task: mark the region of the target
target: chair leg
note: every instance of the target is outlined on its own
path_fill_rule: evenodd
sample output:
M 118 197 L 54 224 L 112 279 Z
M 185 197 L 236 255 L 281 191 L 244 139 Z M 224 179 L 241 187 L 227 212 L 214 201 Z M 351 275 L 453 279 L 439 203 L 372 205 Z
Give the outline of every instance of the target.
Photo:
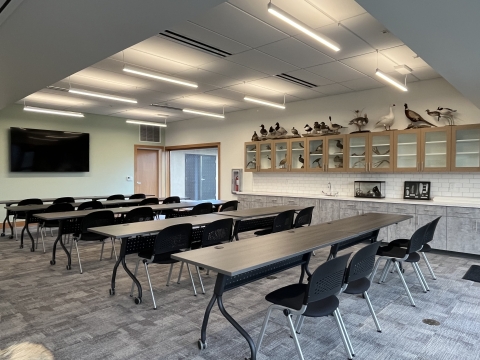
M 376 315 L 368 295 L 366 290 L 363 294 L 364 297 L 366 301 L 370 311 L 376 327 L 377 331 L 378 332 L 382 332 L 381 328 Z
M 13 227 L 15 238 L 15 240 L 18 240 L 17 234 L 16 221 L 16 214 L 13 218 Z
M 105 243 L 103 239 L 102 241 L 102 246 L 101 250 L 100 261 L 102 261 L 104 248 Z
M 205 291 L 203 283 L 201 276 L 200 271 L 198 266 L 195 266 L 199 280 L 201 286 L 202 292 L 202 294 L 205 294 Z
M 430 290 L 428 285 L 418 264 L 419 263 L 412 263 L 412 265 L 417 275 L 417 276 L 421 283 L 423 288 L 424 292 L 426 292 Z
M 155 300 L 152 286 L 148 270 L 148 264 L 145 260 L 144 263 L 144 264 L 146 272 L 149 285 L 152 298 L 154 306 L 155 311 L 157 308 Z
M 112 250 L 110 259 L 112 259 L 112 255 L 114 252 L 116 260 L 118 260 L 118 257 L 116 251 L 115 242 L 115 238 L 112 237 L 111 239 L 112 245 Z
M 295 329 L 292 319 L 292 315 L 290 314 L 289 314 L 285 317 L 287 317 L 287 321 L 290 328 L 297 352 L 298 355 L 301 360 L 304 360 L 303 354 L 301 350 L 301 349 Z
M 136 265 L 134 273 L 134 277 L 138 276 L 137 275 L 139 264 L 142 259 L 140 258 L 139 258 Z M 132 281 L 131 291 L 130 293 L 130 297 L 133 297 L 134 287 L 135 287 L 135 283 L 136 282 Z
M 194 296 L 197 296 L 197 293 L 196 288 L 192 274 L 188 263 L 187 264 L 187 268 L 191 281 L 194 293 Z M 183 266 L 183 261 L 182 264 Z
M 38 249 L 39 234 L 40 224 L 39 222 L 37 225 L 36 243 L 36 247 L 34 248 Z
M 170 267 L 169 273 L 168 275 L 167 282 L 166 286 L 169 286 L 170 281 L 173 268 L 173 262 Z
M 385 263 L 385 265 L 378 283 L 380 284 L 384 282 L 388 273 L 388 271 L 391 265 L 392 260 L 391 259 L 387 259 Z
M 41 237 L 42 241 L 43 250 L 44 254 L 46 252 L 45 248 L 44 239 L 43 233 L 41 233 Z M 37 233 L 37 249 L 38 247 L 38 231 Z
M 206 275 L 208 276 L 210 271 L 210 269 L 207 269 Z
M 343 328 L 340 322 L 339 315 L 337 312 L 337 310 L 336 309 L 333 313 L 335 319 L 340 333 L 341 338 L 345 348 L 345 350 L 348 356 L 348 360 L 349 358 L 351 360 L 353 356 L 350 350 L 347 340 L 343 331 Z
M 351 356 L 355 356 L 355 353 L 350 339 L 341 315 L 339 308 L 336 309 L 338 316 L 340 322 L 347 341 L 348 347 L 349 345 L 350 353 L 353 355 Z
M 375 276 L 379 266 L 379 264 L 382 259 L 383 258 L 379 257 L 376 262 L 374 266 L 374 268 L 371 274 L 370 275 L 369 279 L 372 283 Z
M 412 296 L 408 287 L 405 281 L 404 277 L 397 261 L 394 261 L 394 264 L 398 274 L 399 274 L 401 281 L 406 291 L 412 306 L 416 306 Z
M 82 268 L 80 256 L 78 246 L 78 242 L 79 241 L 75 240 L 75 246 L 77 254 L 79 266 L 80 272 L 80 274 L 83 274 L 83 270 Z
M 272 311 L 273 309 L 273 305 L 272 305 L 267 309 L 267 313 L 266 315 L 260 332 L 259 337 L 257 342 L 256 353 L 258 353 L 262 343 L 267 325 Z
M 304 316 L 299 315 L 297 320 L 296 329 L 297 334 L 299 334 L 301 333 L 301 329 L 303 325 L 305 318 Z
M 50 228 L 50 232 L 52 237 L 55 236 L 53 234 L 53 230 L 54 229 Z
M 438 280 L 437 279 L 433 270 L 427 258 L 425 253 L 423 252 L 421 252 L 421 254 L 424 260 L 431 275 L 434 280 Z
M 183 270 L 184 262 L 182 262 L 181 265 L 177 281 L 177 284 L 180 284 L 180 281 Z

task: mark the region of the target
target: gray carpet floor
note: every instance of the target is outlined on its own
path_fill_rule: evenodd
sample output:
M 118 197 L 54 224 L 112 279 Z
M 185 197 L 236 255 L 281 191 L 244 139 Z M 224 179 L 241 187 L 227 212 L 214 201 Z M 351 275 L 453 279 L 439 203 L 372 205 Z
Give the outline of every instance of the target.
M 153 310 L 144 269 L 140 270 L 138 276 L 144 288 L 144 302 L 136 306 L 129 295 L 131 282 L 121 266 L 117 277 L 116 296 L 109 296 L 110 281 L 114 260 L 109 260 L 110 245 L 105 246 L 107 258 L 99 262 L 100 245 L 88 243 L 80 246 L 84 274 L 79 274 L 75 256 L 72 271 L 65 270 L 66 258 L 61 250 L 58 254 L 56 266 L 49 265 L 53 240 L 50 236 L 46 242 L 47 252 L 30 252 L 28 248 L 19 249 L 15 240 L 0 237 L 0 348 L 26 341 L 42 344 L 52 351 L 57 359 L 190 359 L 195 360 L 242 359 L 249 355 L 248 344 L 221 315 L 215 306 L 207 330 L 208 349 L 200 351 L 197 346 L 203 314 L 211 296 L 215 279 L 214 272 L 207 276 L 202 272 L 207 294 L 195 297 L 185 270 L 180 285 L 173 281 L 169 287 L 165 286 L 169 266 L 154 265 L 150 266 L 158 310 Z M 361 297 L 344 294 L 340 295 L 340 308 L 358 359 L 480 359 L 480 284 L 460 279 L 472 264 L 480 264 L 480 259 L 443 254 L 430 254 L 429 258 L 439 279 L 434 282 L 422 262 L 421 267 L 431 288 L 428 293 L 423 293 L 409 264 L 404 273 L 418 307 L 411 307 L 397 274 L 390 274 L 385 284 L 373 284 L 369 294 L 383 330 L 382 334 L 377 332 L 365 302 Z M 225 294 L 224 301 L 227 310 L 251 335 L 256 342 L 268 304 L 263 298 L 268 292 L 298 280 L 299 269 L 292 269 L 276 275 L 276 279 L 264 279 Z M 317 319 L 306 319 L 300 339 L 305 359 L 347 359 L 333 317 Z M 270 322 L 258 359 L 297 359 L 295 348 L 288 332 L 284 315 L 277 311 Z M 328 253 L 326 249 L 318 252 L 311 262 L 312 269 L 325 261 Z M 423 319 L 436 319 L 441 325 L 434 326 L 423 323 Z M 133 271 L 137 256 L 129 256 L 127 262 Z M 180 266 L 176 265 L 174 272 L 175 281 Z M 355 251 L 360 245 L 350 250 Z

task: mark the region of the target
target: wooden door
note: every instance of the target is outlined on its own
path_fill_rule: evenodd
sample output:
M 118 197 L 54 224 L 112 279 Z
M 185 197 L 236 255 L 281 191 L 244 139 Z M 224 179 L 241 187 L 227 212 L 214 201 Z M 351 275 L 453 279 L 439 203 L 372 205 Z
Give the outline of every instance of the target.
M 158 197 L 159 193 L 159 150 L 153 149 L 143 149 L 137 148 L 135 154 L 135 193 L 142 193 L 150 195 L 154 195 Z
M 425 172 L 443 172 L 450 171 L 451 149 L 451 131 L 450 127 L 445 126 L 440 128 L 427 128 L 421 129 L 421 149 L 422 157 L 420 167 L 420 171 Z
M 453 171 L 460 172 L 467 172 L 480 171 L 480 125 L 476 124 L 474 125 L 452 126 L 451 170 Z
M 418 172 L 420 168 L 421 156 L 421 135 L 420 130 L 416 129 L 410 129 L 412 130 L 394 131 L 394 145 L 395 151 L 394 160 L 394 172 Z
M 348 172 L 366 172 L 368 163 L 369 155 L 368 151 L 369 147 L 368 142 L 369 138 L 368 133 L 352 134 L 347 135 L 346 146 L 344 151 L 346 155 L 345 160 L 346 161 L 345 168 Z
M 370 147 L 367 153 L 370 160 L 368 166 L 368 172 L 377 172 L 388 173 L 393 172 L 395 150 L 393 138 L 393 131 L 384 131 L 382 132 L 375 132 L 369 134 L 369 141 Z

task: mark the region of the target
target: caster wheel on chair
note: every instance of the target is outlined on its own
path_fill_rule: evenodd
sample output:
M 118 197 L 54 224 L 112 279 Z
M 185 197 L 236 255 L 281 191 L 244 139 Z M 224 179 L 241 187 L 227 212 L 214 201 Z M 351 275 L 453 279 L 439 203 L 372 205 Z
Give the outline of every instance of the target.
M 140 304 L 142 303 L 142 299 L 140 298 L 135 298 L 134 300 L 135 304 L 139 305 Z
M 198 348 L 201 350 L 203 350 L 207 348 L 207 344 L 205 341 L 205 343 L 201 341 L 203 340 L 199 339 L 198 342 Z
M 5 233 L 1 233 L 0 236 L 3 237 L 5 236 Z
M 111 295 L 115 295 L 115 289 L 109 289 L 109 294 Z
M 67 265 L 66 268 L 67 270 L 71 270 L 71 265 Z
M 36 250 L 34 248 L 30 248 L 30 251 L 33 252 Z
M 55 265 L 56 263 L 56 261 L 55 260 L 51 260 L 50 263 L 50 265 Z

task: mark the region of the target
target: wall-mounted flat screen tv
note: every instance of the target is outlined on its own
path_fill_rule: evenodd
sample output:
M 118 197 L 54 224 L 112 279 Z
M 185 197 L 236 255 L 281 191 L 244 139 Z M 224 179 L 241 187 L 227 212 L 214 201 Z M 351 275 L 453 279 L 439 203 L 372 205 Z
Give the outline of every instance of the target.
M 89 172 L 89 134 L 76 132 L 45 130 L 10 127 L 10 172 Z

